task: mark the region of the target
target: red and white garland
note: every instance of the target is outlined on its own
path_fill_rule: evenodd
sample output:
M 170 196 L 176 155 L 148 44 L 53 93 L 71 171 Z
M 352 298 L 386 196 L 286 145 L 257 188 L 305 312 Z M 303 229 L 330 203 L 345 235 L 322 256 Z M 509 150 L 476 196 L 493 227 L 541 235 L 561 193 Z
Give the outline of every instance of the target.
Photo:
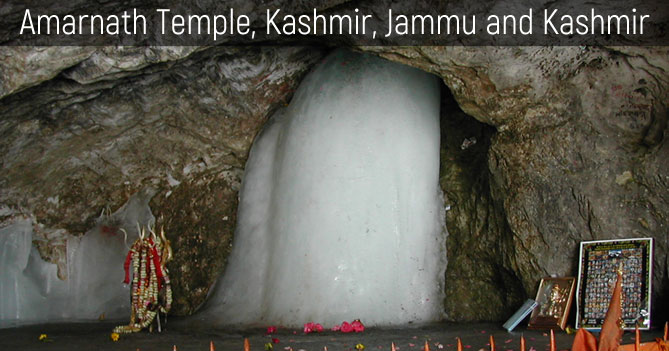
M 151 228 L 148 234 L 142 229 L 139 237 L 129 250 L 124 264 L 125 274 L 124 283 L 129 284 L 130 268 L 132 264 L 132 276 L 131 295 L 132 299 L 130 324 L 114 328 L 113 333 L 128 333 L 137 332 L 150 325 L 154 320 L 159 311 L 166 315 L 171 308 L 172 298 L 172 292 L 166 263 L 172 259 L 172 251 L 169 243 L 162 229 L 159 237 Z

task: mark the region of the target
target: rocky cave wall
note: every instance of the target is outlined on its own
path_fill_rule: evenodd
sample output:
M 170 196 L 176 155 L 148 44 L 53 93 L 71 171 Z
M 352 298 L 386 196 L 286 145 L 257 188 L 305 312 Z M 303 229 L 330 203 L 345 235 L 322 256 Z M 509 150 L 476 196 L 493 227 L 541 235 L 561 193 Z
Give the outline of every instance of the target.
M 434 73 L 443 79 L 453 95 L 445 94 L 443 103 L 441 184 L 449 210 L 447 214 L 449 264 L 446 273 L 446 312 L 449 320 L 503 320 L 528 296 L 533 296 L 539 279 L 547 275 L 576 275 L 577 245 L 582 240 L 653 236 L 656 240 L 654 268 L 655 318 L 666 318 L 669 284 L 668 271 L 669 147 L 665 136 L 669 95 L 669 48 L 514 47 L 500 48 L 427 47 L 376 47 L 360 49 Z M 238 188 L 248 150 L 258 130 L 272 111 L 288 100 L 303 75 L 328 51 L 323 47 L 265 47 L 176 48 L 4 47 L 0 50 L 0 149 L 3 153 L 0 180 L 0 226 L 22 217 L 33 218 L 39 239 L 34 241 L 44 259 L 62 265 L 65 238 L 82 234 L 95 225 L 102 209 L 116 210 L 137 191 L 155 191 L 150 207 L 174 244 L 176 260 L 170 264 L 175 292 L 175 314 L 191 314 L 204 300 L 211 285 L 224 266 L 234 228 Z
M 157 219 L 157 226 L 164 228 L 175 252 L 175 260 L 169 264 L 175 299 L 173 314 L 190 314 L 203 302 L 212 284 L 222 269 L 229 251 L 236 217 L 237 194 L 248 150 L 256 134 L 272 110 L 285 103 L 304 73 L 321 57 L 322 51 L 312 48 L 281 47 L 277 48 L 219 48 L 200 52 L 187 48 L 160 50 L 137 48 L 128 49 L 52 48 L 27 52 L 23 59 L 39 57 L 47 70 L 70 60 L 72 55 L 82 60 L 72 67 L 65 67 L 52 79 L 42 82 L 39 70 L 26 63 L 21 79 L 38 79 L 35 87 L 3 97 L 0 107 L 0 147 L 3 151 L 0 198 L 3 225 L 22 217 L 34 218 L 37 236 L 34 241 L 43 257 L 65 271 L 65 240 L 71 235 L 81 235 L 97 224 L 101 212 L 106 209 L 114 211 L 125 203 L 133 193 L 147 189 L 154 193 L 150 206 Z M 7 92 L 13 83 L 5 76 L 3 82 Z M 11 67 L 12 57 L 5 56 L 4 67 Z M 159 59 L 169 55 L 173 61 Z
M 447 277 L 454 276 L 462 286 L 447 288 L 448 297 L 457 298 L 450 315 L 459 320 L 502 319 L 512 311 L 511 306 L 524 296 L 534 296 L 539 278 L 550 275 L 577 275 L 578 243 L 583 240 L 642 237 L 655 237 L 655 256 L 653 268 L 654 320 L 664 320 L 666 316 L 668 249 L 667 223 L 669 152 L 666 139 L 668 74 L 667 48 L 601 48 L 569 47 L 547 48 L 442 48 L 430 47 L 393 50 L 373 50 L 385 57 L 426 69 L 442 77 L 464 112 L 494 128 L 487 153 L 487 175 L 479 174 L 480 156 L 468 155 L 469 150 L 458 150 L 456 146 L 466 138 L 491 133 L 487 128 L 467 120 L 453 122 L 468 127 L 463 134 L 455 133 L 455 142 L 442 141 L 446 158 L 442 157 L 442 182 L 462 191 L 451 193 L 445 188 L 453 209 L 447 216 L 447 225 L 452 234 L 449 240 Z M 517 280 L 525 291 L 514 291 L 512 286 Z M 486 303 L 499 307 L 485 310 Z M 469 177 L 458 179 L 458 172 Z
M 527 296 L 520 280 L 509 265 L 504 263 L 506 253 L 511 252 L 512 237 L 503 212 L 498 204 L 492 199 L 490 189 L 490 173 L 488 169 L 488 151 L 496 128 L 480 122 L 463 112 L 448 89 L 444 89 L 441 112 L 441 158 L 440 185 L 444 193 L 447 206 L 446 221 L 449 234 L 447 245 L 449 263 L 447 267 L 445 292 L 446 298 L 444 302 L 446 315 L 452 320 L 502 320 L 509 317 L 509 306 L 519 306 Z M 479 306 L 489 306 L 485 310 Z

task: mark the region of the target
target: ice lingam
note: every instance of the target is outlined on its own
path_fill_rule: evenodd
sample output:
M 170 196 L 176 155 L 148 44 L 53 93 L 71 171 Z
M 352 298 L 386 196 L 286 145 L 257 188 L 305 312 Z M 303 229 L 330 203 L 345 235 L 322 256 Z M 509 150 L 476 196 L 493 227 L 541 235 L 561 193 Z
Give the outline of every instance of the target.
M 317 65 L 301 84 L 289 105 L 272 116 L 254 143 L 247 164 L 241 192 L 235 241 L 228 265 L 204 309 L 206 320 L 220 324 L 274 324 L 297 326 L 313 320 L 328 326 L 360 318 L 368 325 L 388 325 L 439 320 L 442 314 L 443 283 L 446 261 L 444 244 L 443 203 L 438 184 L 440 133 L 439 129 L 440 83 L 436 77 L 422 71 L 368 55 L 337 50 Z

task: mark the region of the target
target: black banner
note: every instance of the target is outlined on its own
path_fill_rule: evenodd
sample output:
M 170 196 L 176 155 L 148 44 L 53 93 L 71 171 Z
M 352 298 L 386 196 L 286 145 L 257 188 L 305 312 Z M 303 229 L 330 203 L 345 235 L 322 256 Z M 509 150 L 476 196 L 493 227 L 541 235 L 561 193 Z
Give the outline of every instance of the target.
M 430 45 L 561 46 L 618 45 L 635 46 L 668 45 L 669 4 L 665 1 L 619 0 L 597 0 L 586 2 L 574 0 L 556 1 L 547 0 L 453 1 L 396 1 L 384 0 L 350 1 L 334 6 L 325 1 L 311 1 L 308 5 L 273 2 L 224 2 L 211 0 L 171 2 L 167 1 L 139 1 L 69 2 L 8 0 L 0 9 L 0 45 L 61 45 L 91 46 L 114 45 L 139 46 L 186 46 L 308 43 L 312 42 L 357 45 Z

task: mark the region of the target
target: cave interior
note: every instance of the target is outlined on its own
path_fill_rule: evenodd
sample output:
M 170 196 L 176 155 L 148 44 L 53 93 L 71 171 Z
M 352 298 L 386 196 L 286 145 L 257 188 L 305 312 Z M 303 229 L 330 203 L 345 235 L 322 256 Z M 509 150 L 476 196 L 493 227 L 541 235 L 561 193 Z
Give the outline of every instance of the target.
M 335 50 L 325 46 L 233 46 L 208 48 L 99 48 L 93 47 L 5 48 L 0 110 L 0 147 L 3 151 L 0 199 L 0 218 L 2 277 L 0 319 L 5 325 L 124 318 L 129 311 L 128 288 L 121 283 L 127 244 L 138 236 L 138 226 L 163 227 L 175 254 L 168 266 L 174 297 L 171 314 L 194 317 L 204 307 L 232 252 L 246 164 L 253 142 L 277 111 L 290 105 L 301 82 Z M 526 299 L 533 298 L 542 276 L 578 276 L 578 246 L 581 241 L 647 237 L 655 239 L 652 281 L 653 323 L 665 321 L 669 294 L 668 221 L 669 148 L 666 140 L 669 67 L 665 48 L 510 47 L 506 48 L 410 47 L 350 48 L 431 73 L 440 86 L 439 111 L 438 185 L 443 203 L 444 248 L 443 295 L 438 320 L 457 322 L 505 321 Z

